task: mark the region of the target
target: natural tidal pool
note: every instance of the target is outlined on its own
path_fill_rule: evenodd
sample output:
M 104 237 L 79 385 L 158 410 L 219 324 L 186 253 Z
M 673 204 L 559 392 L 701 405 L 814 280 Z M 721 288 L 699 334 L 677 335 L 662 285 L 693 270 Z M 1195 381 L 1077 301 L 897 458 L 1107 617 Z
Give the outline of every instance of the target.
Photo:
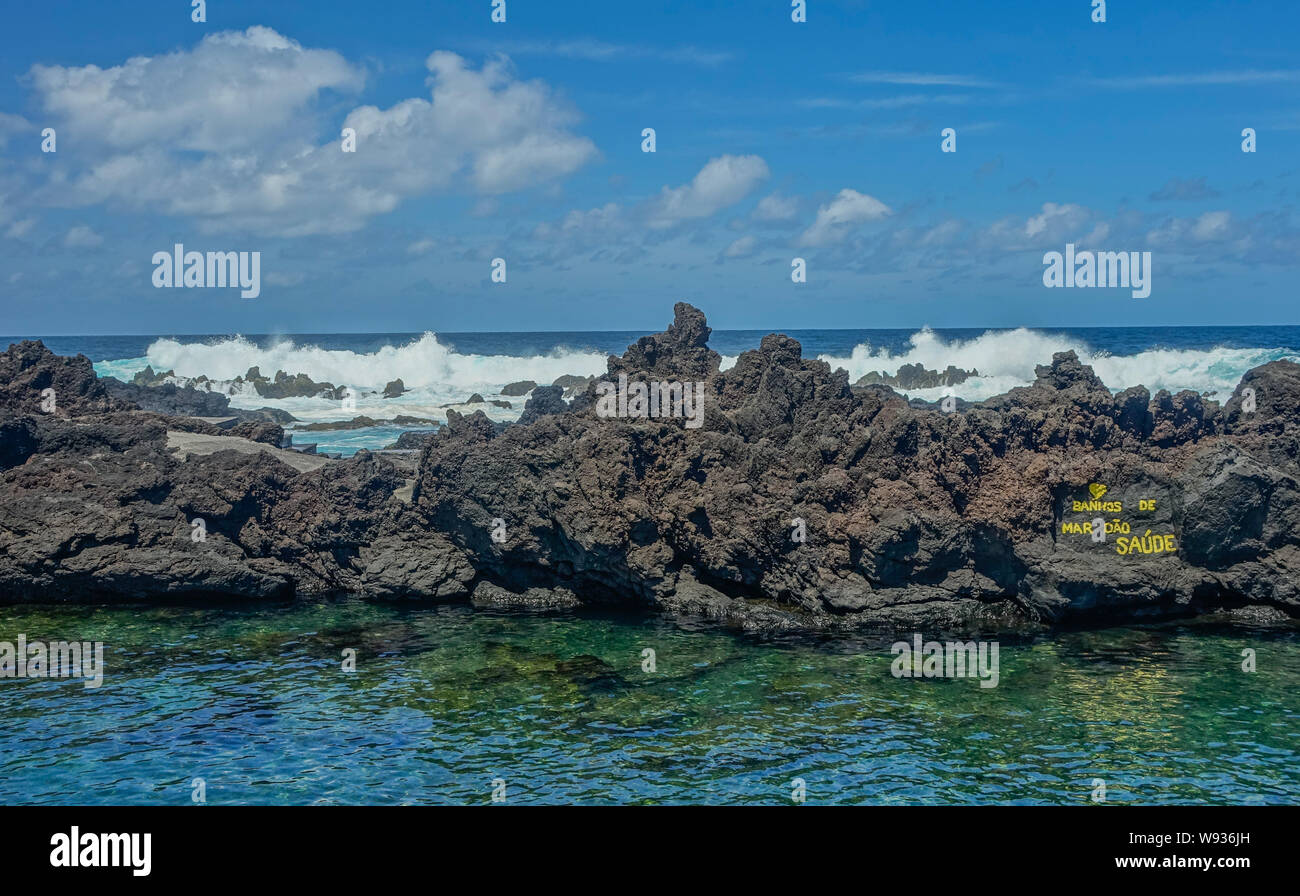
M 808 804 L 1092 803 L 1095 778 L 1105 781 L 1107 803 L 1300 803 L 1300 636 L 1294 631 L 1248 631 L 1189 625 L 1114 628 L 1000 642 L 998 686 L 982 689 L 977 679 L 895 679 L 888 644 L 804 638 L 765 640 L 703 625 L 688 630 L 656 617 L 509 614 L 454 606 L 420 608 L 336 601 L 260 608 L 0 607 L 0 639 L 103 641 L 106 670 L 102 687 L 88 690 L 80 679 L 0 678 L 0 804 L 190 803 L 194 778 L 203 779 L 207 803 L 491 803 L 494 779 L 504 780 L 506 803 L 791 803 L 792 780 L 804 779 Z M 1242 671 L 1242 649 L 1255 649 L 1257 672 Z M 343 672 L 344 650 L 356 650 L 356 672 Z M 645 649 L 654 650 L 655 672 L 643 671 Z

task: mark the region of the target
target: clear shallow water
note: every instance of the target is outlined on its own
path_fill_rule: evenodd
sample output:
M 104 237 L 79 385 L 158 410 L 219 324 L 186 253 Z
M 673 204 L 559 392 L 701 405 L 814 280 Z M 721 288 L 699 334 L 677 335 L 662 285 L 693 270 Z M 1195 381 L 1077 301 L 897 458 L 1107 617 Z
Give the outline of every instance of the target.
M 894 679 L 887 646 L 756 640 L 709 628 L 689 632 L 658 619 L 496 614 L 462 607 L 408 608 L 347 601 L 263 609 L 159 608 L 0 608 L 0 640 L 73 638 L 105 641 L 107 674 L 103 688 L 87 691 L 79 681 L 0 679 L 0 803 L 187 803 L 195 776 L 206 780 L 208 803 L 487 803 L 493 778 L 505 778 L 510 803 L 788 803 L 792 778 L 805 779 L 809 803 L 1088 803 L 1094 777 L 1105 779 L 1110 803 L 1300 803 L 1300 635 L 1167 627 L 1066 633 L 1018 645 L 1002 640 L 999 687 L 981 690 L 976 680 Z M 1258 672 L 1240 671 L 1242 647 L 1258 650 Z M 344 648 L 358 650 L 358 672 L 339 669 Z M 641 651 L 656 650 L 657 673 L 643 673 Z

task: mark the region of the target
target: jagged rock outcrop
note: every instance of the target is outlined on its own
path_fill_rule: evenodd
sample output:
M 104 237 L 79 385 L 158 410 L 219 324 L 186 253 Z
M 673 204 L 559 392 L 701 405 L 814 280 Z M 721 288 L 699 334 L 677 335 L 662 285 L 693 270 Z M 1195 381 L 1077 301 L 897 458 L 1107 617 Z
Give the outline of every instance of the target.
M 238 417 L 242 420 L 286 424 L 294 422 L 295 418 L 286 411 L 267 407 L 251 410 L 229 408 L 229 397 L 223 394 L 190 387 L 181 387 L 170 381 L 155 385 L 142 384 L 140 375 L 131 383 L 125 383 L 111 377 L 101 377 L 100 381 L 111 396 L 141 409 L 167 415 L 182 415 L 206 417 Z
M 644 604 L 760 624 L 848 625 L 923 619 L 1050 621 L 1169 615 L 1258 603 L 1300 614 L 1300 488 L 1294 443 L 1300 430 L 1300 367 L 1280 362 L 1252 371 L 1249 381 L 1272 398 L 1247 416 L 1190 393 L 1149 395 L 1140 387 L 1115 395 L 1072 353 L 1057 354 L 1031 385 L 947 415 L 934 406 L 915 408 L 884 386 L 851 391 L 845 373 L 804 357 L 796 340 L 773 334 L 724 373 L 707 345 L 708 329 L 699 310 L 679 304 L 673 326 L 609 361 L 609 378 L 706 381 L 704 426 L 692 432 L 679 420 L 600 419 L 593 413 L 594 387 L 563 410 L 546 398 L 520 425 L 496 432 L 476 417 L 457 418 L 425 444 L 415 502 L 468 555 L 478 574 L 513 592 L 560 585 L 591 600 L 636 599 Z M 1081 528 L 1099 518 L 1115 529 L 1100 543 Z M 503 519 L 511 536 L 503 543 L 489 538 L 491 519 Z
M 390 450 L 417 450 L 423 447 L 424 442 L 433 434 L 433 430 L 425 431 L 410 431 L 401 433 L 395 442 L 385 447 Z
M 551 385 L 560 387 L 563 391 L 563 397 L 567 400 L 572 399 L 578 392 L 583 391 L 596 379 L 591 376 L 563 375 L 554 380 Z
M 278 369 L 271 380 L 261 374 L 259 368 L 255 366 L 249 369 L 243 377 L 231 382 L 238 384 L 245 383 L 251 385 L 262 398 L 280 399 L 295 397 L 316 397 L 340 400 L 344 398 L 347 390 L 346 386 L 335 387 L 331 382 L 315 382 L 306 374 L 298 373 L 291 376 Z
M 109 412 L 133 407 L 130 403 L 113 397 L 94 373 L 92 362 L 82 354 L 72 357 L 54 356 L 40 341 L 24 341 L 10 346 L 0 357 L 0 408 L 19 413 L 46 413 L 61 417 L 72 415 Z
M 530 380 L 509 383 L 501 389 L 501 394 L 505 396 L 516 397 L 520 397 L 528 394 L 537 387 L 537 383 Z
M 856 390 L 870 385 L 882 384 L 907 390 L 933 388 L 961 384 L 970 378 L 979 376 L 977 370 L 964 370 L 950 365 L 943 371 L 931 370 L 918 363 L 900 365 L 895 375 L 879 371 L 869 372 L 852 385 Z
M 405 386 L 402 379 L 398 378 L 386 384 L 382 393 L 384 398 L 393 398 L 398 397 L 409 390 Z
M 245 374 L 228 381 L 213 380 L 203 374 L 193 378 L 178 375 L 172 370 L 157 373 L 148 365 L 144 370 L 136 373 L 130 385 L 150 388 L 171 387 L 201 393 L 234 394 L 249 386 L 261 397 L 275 399 L 295 397 L 317 397 L 338 400 L 343 398 L 347 387 L 324 382 L 317 383 L 304 373 L 290 375 L 278 369 L 273 378 L 264 377 L 258 366 L 250 367 Z M 386 393 L 393 388 L 404 389 L 399 379 L 385 386 L 385 397 L 395 397 Z
M 722 372 L 702 312 L 679 303 L 672 326 L 610 359 L 608 380 L 703 382 L 703 425 L 689 429 L 682 418 L 608 418 L 595 414 L 598 381 L 566 403 L 561 385 L 534 388 L 518 425 L 449 410 L 447 425 L 434 434 L 405 434 L 423 444 L 415 477 L 388 457 L 367 452 L 300 471 L 267 454 L 217 450 L 184 458 L 168 449 L 168 429 L 207 432 L 204 423 L 126 408 L 105 391 L 85 359 L 59 359 L 35 344 L 16 345 L 0 358 L 0 594 L 6 600 L 156 600 L 183 597 L 266 599 L 347 591 L 378 599 L 462 600 L 523 607 L 632 604 L 759 628 L 946 624 L 984 627 L 1174 616 L 1225 608 L 1245 619 L 1300 616 L 1300 366 L 1278 361 L 1252 370 L 1224 406 L 1191 393 L 1149 395 L 1141 386 L 1114 394 L 1070 352 L 1056 355 L 1031 385 L 948 413 L 934 405 L 913 406 L 884 384 L 851 389 L 845 372 L 803 357 L 798 341 L 775 333 Z M 39 392 L 50 381 L 73 397 L 57 415 L 39 412 Z M 205 538 L 194 541 L 194 520 L 203 520 Z

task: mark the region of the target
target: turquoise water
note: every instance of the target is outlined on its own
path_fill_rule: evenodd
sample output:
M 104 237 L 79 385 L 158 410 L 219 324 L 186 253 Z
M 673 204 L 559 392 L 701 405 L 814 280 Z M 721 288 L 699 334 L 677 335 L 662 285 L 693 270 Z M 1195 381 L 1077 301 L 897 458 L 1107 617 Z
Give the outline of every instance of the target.
M 205 779 L 207 803 L 489 803 L 495 779 L 504 779 L 507 803 L 790 803 L 793 778 L 805 780 L 808 803 L 1090 803 L 1094 777 L 1105 780 L 1108 803 L 1298 803 L 1300 793 L 1300 635 L 1188 627 L 1112 628 L 1000 645 L 1000 685 L 981 689 L 976 679 L 894 679 L 888 644 L 761 640 L 707 627 L 687 631 L 659 618 L 502 614 L 455 606 L 414 608 L 345 601 L 269 608 L 0 608 L 0 640 L 104 640 L 107 678 L 98 691 L 73 680 L 0 679 L 0 803 L 189 803 L 193 778 Z M 1258 672 L 1241 671 L 1241 650 L 1256 649 Z M 357 650 L 357 672 L 341 670 L 343 650 Z M 655 650 L 656 672 L 642 671 L 645 648 Z

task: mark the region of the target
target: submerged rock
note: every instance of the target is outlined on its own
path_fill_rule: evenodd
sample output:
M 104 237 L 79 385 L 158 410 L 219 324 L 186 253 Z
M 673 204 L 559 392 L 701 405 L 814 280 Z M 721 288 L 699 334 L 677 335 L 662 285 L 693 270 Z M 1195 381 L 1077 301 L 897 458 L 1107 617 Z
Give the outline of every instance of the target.
M 529 380 L 511 383 L 502 388 L 500 395 L 512 397 L 518 397 L 526 395 L 537 387 L 537 383 Z
M 387 450 L 409 450 L 422 448 L 425 441 L 433 434 L 434 430 L 426 431 L 412 431 L 401 433 L 395 442 L 387 446 Z

